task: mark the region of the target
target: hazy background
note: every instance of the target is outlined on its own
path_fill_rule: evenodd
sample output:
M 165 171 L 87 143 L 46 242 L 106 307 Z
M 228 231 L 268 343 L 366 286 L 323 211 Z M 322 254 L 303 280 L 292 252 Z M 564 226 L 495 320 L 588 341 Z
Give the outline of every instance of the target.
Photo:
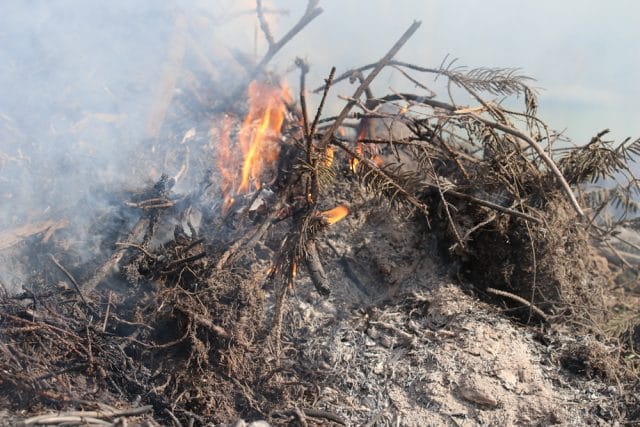
M 311 63 L 314 78 L 321 79 L 334 64 L 339 70 L 375 61 L 383 55 L 415 19 L 422 21 L 422 26 L 398 55 L 399 59 L 425 66 L 437 67 L 447 54 L 460 59 L 458 64 L 473 67 L 519 67 L 523 73 L 536 79 L 535 86 L 540 88 L 540 114 L 556 129 L 567 129 L 566 134 L 577 142 L 586 142 L 596 132 L 606 127 L 611 128 L 613 137 L 640 136 L 640 122 L 637 118 L 640 95 L 640 2 L 629 0 L 600 1 L 590 0 L 540 0 L 536 1 L 500 0 L 372 0 L 364 1 L 324 0 L 320 2 L 325 11 L 301 35 L 288 46 L 277 62 L 284 66 L 293 54 L 306 57 Z M 271 4 L 291 10 L 290 17 L 278 17 L 278 29 L 285 30 L 299 16 L 306 2 L 301 0 L 274 0 Z M 386 76 L 388 86 L 394 86 L 395 78 Z

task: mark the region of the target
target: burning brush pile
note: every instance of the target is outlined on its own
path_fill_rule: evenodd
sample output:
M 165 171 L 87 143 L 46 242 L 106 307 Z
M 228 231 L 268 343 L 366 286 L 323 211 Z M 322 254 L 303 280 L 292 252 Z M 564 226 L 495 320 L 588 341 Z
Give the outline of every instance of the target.
M 622 391 L 631 382 L 638 331 L 637 323 L 609 335 L 608 267 L 595 249 L 611 240 L 616 225 L 601 219 L 615 196 L 638 191 L 633 177 L 598 199 L 586 185 L 596 179 L 627 176 L 629 160 L 640 151 L 640 141 L 626 141 L 614 148 L 599 135 L 585 147 L 555 150 L 556 135 L 536 116 L 537 98 L 528 78 L 510 69 L 462 69 L 446 63 L 437 68 L 425 68 L 393 59 L 420 24 L 415 22 L 380 61 L 337 75 L 333 69 L 317 92 L 323 95 L 315 111 L 307 103 L 306 63 L 299 59 L 300 96 L 264 70 L 271 57 L 321 11 L 312 1 L 298 25 L 277 42 L 260 12 L 261 24 L 270 46 L 266 57 L 248 73 L 251 81 L 218 102 L 201 99 L 186 89 L 168 101 L 149 156 L 140 152 L 140 164 L 159 172 L 148 188 L 113 192 L 114 206 L 91 226 L 94 233 L 109 236 L 95 255 L 74 253 L 63 217 L 0 234 L 0 249 L 13 252 L 33 269 L 20 292 L 4 292 L 0 299 L 0 402 L 6 416 L 23 425 L 81 424 L 124 425 L 129 422 L 193 425 L 261 419 L 277 424 L 324 425 L 401 423 L 395 412 L 416 413 L 451 424 L 462 409 L 450 409 L 434 395 L 426 403 L 415 397 L 410 407 L 386 401 L 395 389 L 389 381 L 403 384 L 402 393 L 419 393 L 417 376 L 433 358 L 434 343 L 453 342 L 457 332 L 446 331 L 455 316 L 431 295 L 445 279 L 449 294 L 475 308 L 466 315 L 488 316 L 492 304 L 535 330 L 539 340 L 558 344 L 547 355 L 554 363 L 604 382 L 616 379 Z M 466 381 L 455 386 L 465 411 L 473 406 L 478 421 L 501 405 L 500 400 Z M 394 67 L 417 87 L 419 93 L 394 93 L 376 98 L 369 86 L 384 68 Z M 328 95 L 346 79 L 358 86 L 336 117 L 322 114 Z M 373 361 L 376 345 L 393 352 L 396 365 L 411 359 L 412 369 L 384 375 Z M 465 105 L 432 92 L 419 77 L 426 74 L 467 95 Z M 639 417 L 629 393 L 616 401 L 609 419 Z M 530 422 L 563 421 L 563 417 L 542 406 L 528 414 Z M 193 111 L 207 117 L 206 126 L 181 129 L 180 117 Z M 569 408 L 564 416 L 596 417 L 599 405 Z M 491 98 L 511 97 L 525 102 L 523 109 L 511 111 Z M 489 333 L 515 327 L 503 317 Z M 612 350 L 613 337 L 621 344 Z

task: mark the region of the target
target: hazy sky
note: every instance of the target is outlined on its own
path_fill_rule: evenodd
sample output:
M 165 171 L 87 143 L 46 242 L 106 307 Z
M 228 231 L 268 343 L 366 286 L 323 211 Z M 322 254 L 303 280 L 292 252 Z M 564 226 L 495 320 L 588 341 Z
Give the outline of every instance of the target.
M 629 0 L 596 1 L 592 0 L 319 0 L 324 12 L 287 45 L 271 64 L 281 72 L 290 68 L 296 55 L 304 57 L 311 63 L 310 85 L 321 83 L 333 64 L 339 71 L 378 60 L 415 19 L 422 21 L 421 28 L 399 53 L 398 58 L 419 65 L 437 67 L 447 54 L 459 59 L 458 64 L 473 67 L 516 67 L 537 80 L 534 84 L 540 88 L 540 114 L 556 129 L 568 128 L 567 134 L 580 143 L 604 127 L 610 127 L 615 137 L 640 136 L 640 122 L 635 118 L 640 94 L 640 47 L 640 2 Z M 243 51 L 253 52 L 258 34 L 258 54 L 265 49 L 254 13 L 233 14 L 255 8 L 255 0 L 100 1 L 96 0 L 26 0 L 0 2 L 0 85 L 4 100 L 0 99 L 0 109 L 14 118 L 21 109 L 33 116 L 34 109 L 55 109 L 58 102 L 68 106 L 69 90 L 79 110 L 92 110 L 111 102 L 111 109 L 132 115 L 132 109 L 145 113 L 140 81 L 151 87 L 157 80 L 166 52 L 175 14 L 180 11 L 190 17 L 191 33 L 202 32 L 211 45 L 233 46 Z M 288 15 L 268 15 L 277 38 L 290 28 L 306 7 L 306 0 L 262 0 L 267 7 L 288 10 Z M 389 72 L 381 75 L 376 84 L 379 94 L 398 87 L 397 73 Z M 201 19 L 202 27 L 194 25 L 204 14 L 217 19 Z M 337 93 L 349 94 L 351 88 L 337 87 Z M 103 86 L 113 91 L 108 99 Z
M 563 129 L 568 126 L 568 135 L 580 143 L 602 128 L 611 127 L 614 137 L 640 136 L 640 120 L 636 120 L 640 95 L 640 2 L 629 0 L 602 1 L 588 0 L 540 0 L 534 1 L 498 0 L 320 0 L 324 12 L 289 45 L 278 59 L 285 66 L 293 54 L 307 57 L 313 67 L 312 78 L 321 79 L 334 64 L 341 68 L 368 63 L 380 58 L 415 19 L 422 21 L 422 26 L 397 57 L 423 66 L 438 66 L 447 54 L 459 58 L 459 64 L 471 67 L 491 66 L 504 67 L 518 67 L 537 80 L 534 86 L 541 87 L 541 114 L 554 128 Z M 278 33 L 282 34 L 302 12 L 306 4 L 305 0 L 272 0 L 269 4 L 290 10 L 290 16 L 278 20 Z

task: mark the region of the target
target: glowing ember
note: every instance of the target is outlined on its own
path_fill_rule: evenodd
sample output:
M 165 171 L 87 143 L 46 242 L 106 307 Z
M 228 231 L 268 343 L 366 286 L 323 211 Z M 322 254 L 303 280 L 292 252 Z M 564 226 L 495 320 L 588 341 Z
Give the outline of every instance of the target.
M 347 207 L 342 205 L 340 205 L 332 209 L 326 211 L 322 211 L 320 214 L 323 218 L 328 224 L 333 224 L 341 220 L 348 215 L 349 211 Z

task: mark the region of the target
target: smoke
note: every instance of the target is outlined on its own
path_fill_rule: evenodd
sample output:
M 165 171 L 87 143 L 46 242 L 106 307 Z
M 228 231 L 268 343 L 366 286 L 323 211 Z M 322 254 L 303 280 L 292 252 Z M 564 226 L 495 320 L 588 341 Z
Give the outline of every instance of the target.
M 108 2 L 88 2 L 80 0 L 3 2 L 0 6 L 0 153 L 0 240 L 13 230 L 51 220 L 66 220 L 71 251 L 88 256 L 100 246 L 101 236 L 92 234 L 90 228 L 97 218 L 116 212 L 122 200 L 114 200 L 114 190 L 141 188 L 149 179 L 149 172 L 138 166 L 141 153 L 148 152 L 151 143 L 147 124 L 157 96 L 163 65 L 167 59 L 167 49 L 179 10 L 169 2 L 112 0 Z M 20 284 L 27 267 L 16 260 L 12 249 L 0 251 L 0 282 L 12 289 Z M 126 227 L 134 218 L 120 218 L 116 225 Z
M 1 228 L 18 224 L 22 218 L 38 215 L 61 204 L 68 204 L 97 187 L 125 177 L 121 174 L 129 156 L 141 139 L 152 92 L 150 85 L 157 77 L 157 65 L 162 59 L 162 44 L 171 28 L 170 15 L 160 8 L 141 10 L 137 2 L 28 1 L 4 3 L 0 19 L 0 85 L 3 95 L 0 99 L 0 112 L 2 116 L 2 138 L 0 149 L 5 159 L 1 173 L 2 179 L 13 184 L 2 188 Z

